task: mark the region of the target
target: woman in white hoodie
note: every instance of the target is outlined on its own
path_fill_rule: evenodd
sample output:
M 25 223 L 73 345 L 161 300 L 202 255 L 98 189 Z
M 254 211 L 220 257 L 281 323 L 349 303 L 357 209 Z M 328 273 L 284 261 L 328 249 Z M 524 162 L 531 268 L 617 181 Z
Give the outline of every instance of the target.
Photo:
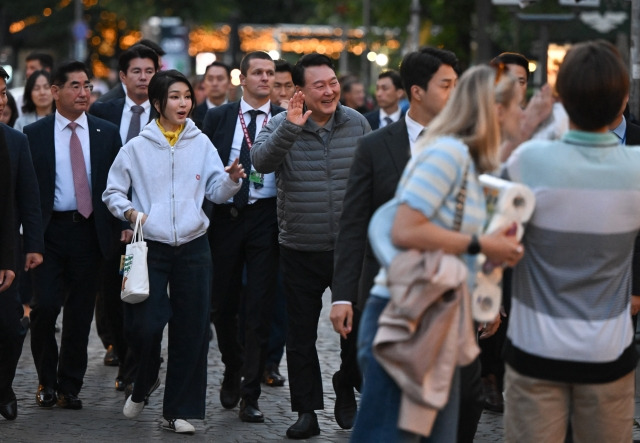
M 211 256 L 206 235 L 209 221 L 201 208 L 205 197 L 215 203 L 224 203 L 240 189 L 240 178 L 245 178 L 244 170 L 237 160 L 230 166 L 224 167 L 214 146 L 188 117 L 195 105 L 193 87 L 179 71 L 169 70 L 156 73 L 149 85 L 149 100 L 161 116 L 145 127 L 140 134 L 124 145 L 111 167 L 103 200 L 115 217 L 135 223 L 138 212 L 142 213 L 143 232 L 148 246 L 148 261 L 150 296 L 142 303 L 124 305 L 125 335 L 139 363 L 132 394 L 127 393 L 123 413 L 129 418 L 135 418 L 148 402 L 149 395 L 159 386 L 160 353 L 163 330 L 169 324 L 168 358 L 162 421 L 163 428 L 180 433 L 192 433 L 196 430 L 186 419 L 204 419 L 205 404 L 209 323 L 209 293 L 211 285 Z M 170 288 L 170 298 L 167 292 L 167 284 Z

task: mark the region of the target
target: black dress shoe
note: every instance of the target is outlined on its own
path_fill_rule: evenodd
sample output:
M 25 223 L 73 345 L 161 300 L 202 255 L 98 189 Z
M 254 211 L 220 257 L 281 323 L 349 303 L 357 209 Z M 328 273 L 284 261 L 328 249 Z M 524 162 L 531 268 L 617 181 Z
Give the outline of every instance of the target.
M 114 345 L 109 345 L 106 351 L 103 361 L 105 366 L 119 366 L 120 362 L 118 357 L 113 346 Z
M 353 387 L 341 381 L 340 370 L 334 374 L 332 379 L 333 385 L 336 395 L 336 399 L 334 411 L 334 415 L 337 423 L 343 429 L 352 429 L 357 410 L 357 405 Z
M 286 379 L 279 372 L 279 368 L 275 365 L 268 365 L 265 369 L 263 376 L 263 383 L 267 385 L 272 387 L 276 387 L 283 386 Z
M 238 373 L 226 370 L 224 374 L 220 392 L 220 401 L 223 407 L 227 409 L 231 409 L 235 407 L 240 400 L 240 376 Z
M 260 423 L 264 422 L 264 417 L 262 413 L 259 409 L 257 401 L 247 400 L 243 399 L 240 404 L 239 418 L 244 422 L 256 423 Z
M 320 434 L 320 430 L 315 412 L 305 412 L 299 413 L 299 417 L 296 423 L 291 426 L 286 432 L 286 436 L 291 439 L 306 439 Z
M 0 403 L 0 413 L 5 419 L 10 420 L 15 420 L 17 416 L 17 400 L 14 393 L 11 390 L 11 394 L 9 397 L 8 401 Z
M 122 377 L 118 376 L 115 380 L 115 390 L 120 392 L 125 390 L 126 385 L 124 380 Z
M 68 409 L 77 410 L 82 409 L 82 401 L 74 394 L 69 394 L 71 393 L 66 394 L 58 393 L 57 406 L 64 409 Z
M 36 396 L 36 401 L 39 407 L 53 407 L 57 401 L 57 397 L 54 389 L 50 387 L 46 387 L 42 385 L 39 385 Z
M 498 386 L 496 376 L 490 373 L 489 375 L 481 379 L 483 388 L 484 400 L 484 408 L 490 411 L 498 413 L 504 413 L 504 401 L 502 393 Z

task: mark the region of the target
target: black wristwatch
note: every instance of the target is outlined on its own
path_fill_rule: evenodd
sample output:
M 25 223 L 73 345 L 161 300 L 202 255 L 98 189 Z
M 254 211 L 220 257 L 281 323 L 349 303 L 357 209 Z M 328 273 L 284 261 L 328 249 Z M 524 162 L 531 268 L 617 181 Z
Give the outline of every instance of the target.
M 473 255 L 475 255 L 481 252 L 481 246 L 478 239 L 477 235 L 473 234 L 471 238 L 471 240 L 467 248 L 467 253 Z

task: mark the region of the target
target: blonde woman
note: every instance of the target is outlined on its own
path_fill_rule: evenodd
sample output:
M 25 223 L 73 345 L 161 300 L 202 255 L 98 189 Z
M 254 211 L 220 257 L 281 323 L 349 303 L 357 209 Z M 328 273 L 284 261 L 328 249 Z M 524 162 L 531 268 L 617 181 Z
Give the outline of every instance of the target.
M 502 65 L 497 67 L 481 66 L 470 69 L 460 78 L 458 85 L 442 112 L 433 120 L 420 144 L 419 152 L 407 166 L 394 200 L 397 210 L 391 231 L 393 242 L 396 248 L 429 251 L 441 250 L 446 253 L 462 256 L 469 268 L 469 286 L 473 285 L 475 255 L 481 252 L 494 262 L 513 265 L 523 256 L 523 249 L 505 230 L 491 235 L 480 235 L 486 220 L 485 199 L 477 175 L 494 170 L 499 166 L 498 150 L 502 134 L 506 135 L 519 130 L 521 93 L 514 77 L 510 76 Z M 359 362 L 364 373 L 364 385 L 360 408 L 352 437 L 352 442 L 456 442 L 459 402 L 459 371 L 455 370 L 451 381 L 448 402 L 438 413 L 429 436 L 407 432 L 397 427 L 402 391 L 372 355 L 372 342 L 378 328 L 378 318 L 389 300 L 390 294 L 386 284 L 386 271 L 383 267 L 377 278 L 362 316 L 358 339 Z M 458 196 L 465 182 L 466 194 L 458 231 L 453 229 Z

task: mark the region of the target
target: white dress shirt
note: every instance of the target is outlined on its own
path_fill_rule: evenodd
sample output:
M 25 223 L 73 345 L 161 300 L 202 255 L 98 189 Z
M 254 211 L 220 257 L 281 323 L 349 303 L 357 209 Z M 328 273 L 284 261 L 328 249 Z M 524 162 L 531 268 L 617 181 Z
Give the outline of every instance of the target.
M 264 186 L 257 190 L 252 182 L 249 186 L 249 204 L 253 204 L 257 199 L 272 198 L 276 196 L 275 173 L 264 174 Z M 228 165 L 232 164 L 237 157 L 239 159 L 242 142 L 244 138 L 244 133 L 238 116 L 230 153 Z M 266 118 L 270 119 L 270 100 L 267 103 L 256 109 L 264 111 L 256 117 L 256 128 L 255 139 L 257 137 L 262 128 Z M 241 98 L 240 105 L 246 126 L 249 126 L 251 119 L 249 112 L 253 108 Z M 249 178 L 250 171 L 245 169 L 247 176 L 247 181 Z M 231 199 L 227 202 L 232 203 L 234 199 Z
M 410 145 L 411 156 L 413 157 L 415 154 L 415 149 L 416 143 L 422 131 L 426 129 L 426 127 L 421 125 L 410 117 L 407 112 L 405 115 L 405 120 L 407 127 L 408 134 Z
M 55 193 L 53 211 L 65 211 L 76 210 L 77 206 L 70 155 L 70 140 L 72 132 L 68 125 L 71 121 L 64 117 L 57 110 L 55 113 L 54 136 L 55 150 Z M 81 143 L 90 190 L 92 184 L 90 154 L 90 140 L 87 116 L 84 112 L 79 118 L 74 121 L 79 124 L 76 128 L 76 133 Z

